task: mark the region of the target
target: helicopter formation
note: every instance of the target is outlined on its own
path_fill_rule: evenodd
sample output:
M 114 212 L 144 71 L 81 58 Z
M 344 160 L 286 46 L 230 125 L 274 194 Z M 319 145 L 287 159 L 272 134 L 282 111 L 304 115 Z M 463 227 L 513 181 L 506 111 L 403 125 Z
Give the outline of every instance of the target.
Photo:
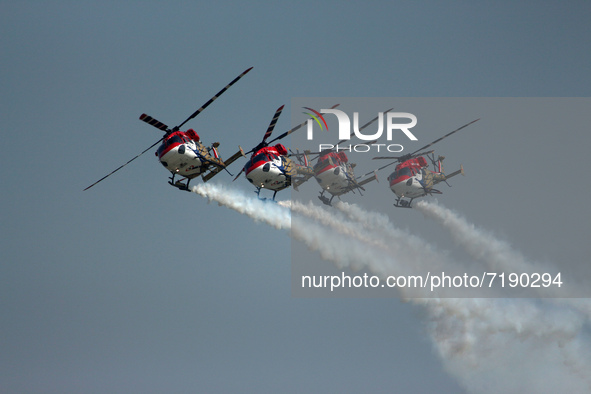
M 190 191 L 189 186 L 191 180 L 200 176 L 205 183 L 224 170 L 229 173 L 228 166 L 242 157 L 248 159 L 234 179 L 235 182 L 243 172 L 247 180 L 254 186 L 258 197 L 265 188 L 273 192 L 272 201 L 278 192 L 292 186 L 296 189 L 313 177 L 322 189 L 318 197 L 324 204 L 331 205 L 333 199 L 350 192 L 364 192 L 366 184 L 378 179 L 376 173 L 396 163 L 394 171 L 388 177 L 390 189 L 396 196 L 395 207 L 410 208 L 413 200 L 427 195 L 442 194 L 434 186 L 464 172 L 462 167 L 450 174 L 444 174 L 442 165 L 443 155 L 435 159 L 434 150 L 424 151 L 436 143 L 479 120 L 475 120 L 462 126 L 412 153 L 397 157 L 381 156 L 373 159 L 390 161 L 390 163 L 358 177 L 354 173 L 355 163 L 350 163 L 345 151 L 339 151 L 339 145 L 346 140 L 340 141 L 330 149 L 324 149 L 319 152 L 293 152 L 278 141 L 284 138 L 306 125 L 308 120 L 268 141 L 283 110 L 283 105 L 277 109 L 261 141 L 246 153 L 239 145 L 237 152 L 223 160 L 218 151 L 219 143 L 215 142 L 210 145 L 205 145 L 195 130 L 190 128 L 185 131 L 180 130 L 185 124 L 197 116 L 232 86 L 253 69 L 250 67 L 240 74 L 180 124 L 172 128 L 147 114 L 142 114 L 139 119 L 163 132 L 163 136 L 149 147 L 119 167 L 84 189 L 87 190 L 123 168 L 159 144 L 155 154 L 159 161 L 171 174 L 168 183 L 179 190 Z M 359 131 L 367 127 L 379 118 L 376 117 L 361 127 Z M 424 155 L 430 160 L 434 168 L 430 170 Z M 336 108 L 338 104 L 330 108 Z

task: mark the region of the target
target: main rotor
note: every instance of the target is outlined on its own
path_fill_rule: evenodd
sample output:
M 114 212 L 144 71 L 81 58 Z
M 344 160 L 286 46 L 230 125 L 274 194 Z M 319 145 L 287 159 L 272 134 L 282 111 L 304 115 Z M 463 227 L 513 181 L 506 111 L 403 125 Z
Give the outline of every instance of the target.
M 452 131 L 441 137 L 422 147 L 411 153 L 401 156 L 381 156 L 372 158 L 375 160 L 381 160 L 379 159 L 388 160 L 393 160 L 393 162 L 379 168 L 380 170 L 394 164 L 403 162 L 423 155 L 427 155 L 432 154 L 435 150 L 423 151 L 423 150 L 428 148 L 446 138 L 472 124 L 476 122 L 481 119 L 476 119 Z
M 250 71 L 254 67 L 250 67 L 243 72 L 222 89 L 179 125 L 172 128 L 152 117 L 146 114 L 142 114 L 139 119 L 164 132 L 163 138 L 161 138 L 146 149 L 119 167 L 86 188 L 83 190 L 87 190 L 95 185 L 110 176 L 124 167 L 163 141 L 166 136 L 171 133 L 177 131 L 190 120 L 194 118 L 198 115 L 234 84 Z

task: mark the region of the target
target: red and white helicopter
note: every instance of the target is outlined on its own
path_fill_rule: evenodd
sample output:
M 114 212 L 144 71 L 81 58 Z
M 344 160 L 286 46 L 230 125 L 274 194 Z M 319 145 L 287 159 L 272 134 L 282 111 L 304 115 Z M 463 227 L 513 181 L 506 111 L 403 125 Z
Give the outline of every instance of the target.
M 330 206 L 332 201 L 335 196 L 339 197 L 344 194 L 357 190 L 362 191 L 366 190 L 362 187 L 366 184 L 377 179 L 377 170 L 360 176 L 355 176 L 354 171 L 355 163 L 350 163 L 348 158 L 344 151 L 339 151 L 339 145 L 347 140 L 341 140 L 336 144 L 336 148 L 328 149 L 318 152 L 318 156 L 310 160 L 312 161 L 317 160 L 313 167 L 313 176 L 321 187 L 322 191 L 318 197 L 323 203 Z M 310 178 L 304 175 L 294 181 L 294 188 L 296 188 Z M 304 157 L 304 165 L 307 166 L 309 161 L 306 155 L 313 154 L 306 151 L 304 155 L 298 154 L 298 158 Z M 379 118 L 378 116 L 359 128 L 359 132 L 366 128 Z M 330 199 L 323 195 L 325 192 L 331 195 Z M 356 133 L 352 132 L 349 137 L 353 137 Z M 371 145 L 377 141 L 373 141 L 366 144 Z M 313 109 L 306 108 L 315 112 Z
M 444 156 L 438 156 L 436 161 L 432 150 L 416 153 L 428 148 L 434 144 L 479 120 L 477 119 L 466 124 L 438 139 L 412 153 L 399 157 L 375 157 L 372 159 L 382 159 L 395 160 L 394 162 L 379 168 L 380 170 L 396 163 L 395 171 L 388 178 L 390 189 L 396 194 L 397 199 L 394 205 L 395 207 L 411 208 L 411 204 L 414 199 L 428 195 L 437 194 L 443 194 L 440 190 L 434 188 L 435 185 L 441 182 L 447 183 L 447 179 L 460 174 L 464 175 L 463 167 L 456 171 L 448 175 L 443 172 L 442 163 Z M 421 155 L 426 155 L 430 160 L 434 167 L 433 171 L 429 170 L 427 160 Z
M 311 169 L 299 165 L 293 162 L 289 157 L 287 148 L 280 143 L 270 146 L 274 142 L 284 138 L 301 127 L 306 124 L 305 122 L 287 131 L 271 141 L 265 141 L 270 137 L 284 106 L 282 106 L 277 109 L 271 122 L 268 127 L 261 142 L 245 154 L 253 153 L 238 175 L 234 178 L 234 182 L 244 172 L 247 180 L 257 188 L 256 193 L 260 196 L 261 189 L 268 189 L 273 191 L 273 201 L 277 192 L 291 186 L 292 181 L 292 177 L 298 174 L 306 174 L 311 173 Z
M 213 143 L 210 147 L 203 144 L 195 130 L 180 131 L 181 127 L 199 114 L 228 89 L 252 69 L 252 67 L 246 70 L 233 80 L 184 121 L 179 125 L 171 129 L 165 124 L 145 114 L 141 115 L 139 119 L 151 125 L 164 132 L 164 136 L 142 152 L 124 164 L 83 190 L 87 190 L 124 167 L 160 143 L 160 145 L 155 153 L 162 165 L 172 174 L 169 183 L 181 190 L 188 190 L 190 180 L 201 175 L 204 183 L 220 172 L 243 154 L 241 149 L 225 161 L 221 159 L 217 151 L 218 142 Z M 175 182 L 176 174 L 185 178 Z

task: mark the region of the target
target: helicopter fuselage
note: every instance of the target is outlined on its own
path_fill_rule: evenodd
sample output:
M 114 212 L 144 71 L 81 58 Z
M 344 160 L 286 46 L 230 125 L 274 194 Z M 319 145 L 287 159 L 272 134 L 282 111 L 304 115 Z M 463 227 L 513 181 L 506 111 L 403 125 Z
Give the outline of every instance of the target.
M 434 185 L 447 179 L 443 172 L 437 172 L 428 170 L 426 161 L 423 156 L 405 161 L 397 165 L 394 172 L 388 178 L 390 189 L 400 198 L 406 197 L 411 199 L 424 196 L 432 192 Z
M 162 165 L 173 174 L 177 174 L 190 179 L 197 177 L 207 171 L 211 164 L 215 164 L 219 160 L 215 148 L 212 148 L 214 152 L 213 156 L 209 153 L 208 148 L 201 143 L 198 135 L 192 128 L 185 132 L 179 131 L 174 132 L 168 135 L 155 153 Z
M 414 198 L 422 196 L 426 194 L 424 188 L 421 183 L 422 179 L 422 175 L 420 171 L 412 176 L 408 176 L 404 175 L 396 177 L 395 178 L 393 173 L 389 178 L 390 184 L 390 189 L 399 197 L 403 197 Z
M 455 171 L 448 175 L 443 172 L 442 163 L 444 156 L 439 156 L 436 161 L 432 150 L 424 151 L 433 145 L 457 132 L 478 121 L 480 119 L 476 119 L 454 130 L 409 154 L 399 157 L 374 157 L 374 159 L 395 159 L 399 164 L 395 167 L 395 171 L 389 175 L 388 180 L 390 188 L 398 197 L 394 205 L 398 207 L 410 208 L 413 200 L 418 197 L 435 194 L 442 194 L 442 192 L 433 187 L 440 182 L 446 182 L 450 178 L 459 174 L 464 175 L 463 166 L 460 165 L 460 169 Z M 421 155 L 426 155 L 430 159 L 434 166 L 434 171 L 427 170 L 428 165 L 426 159 Z M 380 168 L 381 169 L 386 167 L 394 163 L 390 163 Z M 403 200 L 407 198 L 411 200 Z
M 345 193 L 351 190 L 351 179 L 354 179 L 352 167 L 348 162 L 347 156 L 342 152 L 339 153 L 331 152 L 319 157 L 318 161 L 314 166 L 314 174 L 315 178 L 324 191 L 337 196 Z
M 290 186 L 292 177 L 291 171 L 292 165 L 292 161 L 286 155 L 287 151 L 283 145 L 279 144 L 274 146 L 261 148 L 253 154 L 244 167 L 245 174 L 250 183 L 259 189 L 267 189 L 275 191 L 279 191 Z
M 241 150 L 229 158 L 225 164 L 220 158 L 215 148 L 220 144 L 215 142 L 211 147 L 206 147 L 199 140 L 199 136 L 192 128 L 184 132 L 178 130 L 186 123 L 197 116 L 253 68 L 251 67 L 244 71 L 217 93 L 184 121 L 177 126 L 170 128 L 164 123 L 144 113 L 138 119 L 164 132 L 164 136 L 142 152 L 83 190 L 87 190 L 123 168 L 154 147 L 162 142 L 155 153 L 162 165 L 173 174 L 168 183 L 180 189 L 188 191 L 189 181 L 193 178 L 203 174 L 204 183 L 220 172 L 243 154 Z M 174 177 L 178 174 L 188 179 L 184 184 L 180 181 L 174 182 Z

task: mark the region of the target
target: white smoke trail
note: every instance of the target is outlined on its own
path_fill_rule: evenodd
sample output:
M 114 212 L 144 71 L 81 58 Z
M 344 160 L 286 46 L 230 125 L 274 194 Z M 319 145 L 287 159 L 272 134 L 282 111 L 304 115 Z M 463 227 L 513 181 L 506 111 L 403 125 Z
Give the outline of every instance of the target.
M 347 242 L 357 241 L 361 244 L 347 245 L 340 248 L 347 250 L 347 254 L 361 261 L 371 260 L 371 264 L 365 266 L 372 272 L 386 277 L 390 275 L 407 276 L 415 275 L 419 272 L 441 272 L 445 270 L 466 271 L 460 265 L 446 258 L 444 254 L 434 251 L 429 244 L 410 234 L 401 230 L 394 228 L 384 215 L 368 212 L 366 217 L 354 206 L 340 202 L 336 204 L 349 218 L 334 210 L 329 211 L 310 202 L 306 204 L 295 201 L 290 203 L 292 213 L 303 215 L 325 226 L 330 227 L 331 231 L 319 235 L 320 239 L 325 238 L 336 231 L 346 237 Z M 443 287 L 434 289 L 417 287 L 413 288 L 397 288 L 402 296 L 407 298 L 428 297 L 447 297 L 458 294 L 458 290 Z M 349 266 L 355 270 L 364 268 L 353 261 Z
M 360 231 L 359 226 L 352 226 L 351 223 L 343 221 L 342 218 L 319 207 L 309 202 L 306 205 L 297 201 L 292 201 L 290 204 L 291 211 L 297 213 L 301 214 L 309 218 L 314 219 L 322 225 L 330 227 L 334 230 L 344 235 L 358 239 L 360 241 L 372 246 L 378 247 L 385 250 L 388 246 L 383 242 L 373 239 L 364 232 Z
M 420 201 L 415 207 L 426 217 L 434 220 L 448 230 L 456 243 L 463 247 L 466 252 L 476 260 L 483 262 L 491 269 L 506 272 L 526 273 L 541 272 L 556 272 L 556 268 L 546 264 L 528 261 L 522 254 L 515 250 L 506 242 L 498 239 L 493 234 L 470 223 L 463 217 L 457 213 L 438 204 L 424 201 Z M 580 284 L 574 283 L 575 279 L 569 278 L 560 288 L 553 286 L 547 288 L 541 287 L 533 289 L 540 292 L 539 296 L 554 297 L 576 297 L 587 293 Z M 557 301 L 558 302 L 570 304 L 591 318 L 591 303 L 586 299 L 572 299 L 564 298 Z
M 497 268 L 501 270 L 506 271 L 510 269 L 525 272 L 532 269 L 532 264 L 525 259 L 521 254 L 511 248 L 510 245 L 496 238 L 491 234 L 469 223 L 458 214 L 437 204 L 424 201 L 420 201 L 415 206 L 416 209 L 422 212 L 424 216 L 435 220 L 451 232 L 450 233 L 456 242 L 463 246 L 466 251 L 474 258 L 478 260 L 484 261 L 492 268 Z
M 291 228 L 291 212 L 274 204 L 270 204 L 262 200 L 250 197 L 239 191 L 222 186 L 209 183 L 204 183 L 193 187 L 192 191 L 206 198 L 210 201 L 214 201 L 221 205 L 225 206 L 249 217 L 257 221 L 262 221 L 269 225 L 278 229 L 287 229 Z
M 554 313 L 565 313 L 565 316 L 553 315 L 550 320 L 546 309 L 533 305 L 531 300 L 513 300 L 509 303 L 494 299 L 475 300 L 471 299 L 449 300 L 442 300 L 438 308 L 448 315 L 448 319 L 433 319 L 434 333 L 446 333 L 435 342 L 444 360 L 452 360 L 457 349 L 464 349 L 468 345 L 472 347 L 478 346 L 482 347 L 482 343 L 477 342 L 476 338 L 487 338 L 499 332 L 512 332 L 514 337 L 524 340 L 530 337 L 543 337 L 552 342 L 560 342 L 560 355 L 569 366 L 570 371 L 578 376 L 579 380 L 586 381 L 587 389 L 591 384 L 586 372 L 590 362 L 579 357 L 578 353 L 565 345 L 577 341 L 576 336 L 582 329 L 584 317 L 570 311 L 560 310 Z M 505 268 L 515 271 L 517 267 L 510 265 L 513 260 L 520 269 L 529 268 L 533 272 L 531 265 L 519 254 L 512 251 L 509 246 L 496 239 L 490 244 L 491 237 L 481 232 L 475 232 L 474 226 L 470 226 L 465 223 L 460 233 L 455 225 L 452 232 L 459 238 L 465 240 L 474 238 L 476 233 L 481 236 L 476 244 L 465 242 L 471 247 L 470 254 L 474 257 L 488 256 L 491 265 L 497 267 L 501 265 Z M 354 205 L 339 203 L 334 206 L 349 217 L 361 224 L 367 230 L 378 230 L 392 239 L 404 239 L 412 245 L 424 245 L 425 241 L 407 234 L 396 228 L 387 220 L 387 216 L 373 212 L 367 212 Z M 482 322 L 486 324 L 472 326 L 468 330 L 450 331 L 450 321 L 449 315 L 460 317 L 453 326 L 457 329 L 460 321 L 460 326 Z M 482 355 L 484 348 L 479 351 L 471 351 L 471 355 Z M 427 301 L 431 306 L 438 301 L 432 299 Z M 449 262 L 442 259 L 444 266 L 449 267 Z M 499 257 L 494 251 L 500 251 L 504 258 Z M 575 303 L 584 302 L 580 300 L 571 300 Z M 425 207 L 426 203 L 421 201 L 421 207 Z M 453 222 L 447 214 L 448 223 Z M 492 347 L 489 351 L 498 349 Z M 540 311 L 546 310 L 545 315 Z M 475 336 L 475 331 L 480 334 Z M 461 333 L 470 334 L 465 336 Z
M 491 269 L 506 272 L 530 273 L 535 272 L 551 272 L 556 270 L 552 267 L 528 261 L 522 254 L 515 250 L 506 242 L 499 240 L 492 234 L 468 222 L 465 218 L 453 211 L 434 203 L 422 201 L 414 206 L 427 217 L 436 221 L 449 231 L 455 242 L 463 247 L 468 254 L 478 261 L 484 262 Z M 581 331 L 583 321 L 591 316 L 591 303 L 586 299 L 580 299 L 559 298 L 545 300 L 544 305 L 552 303 L 568 306 L 583 314 L 573 314 L 581 321 L 581 325 L 573 324 L 573 334 Z M 574 352 L 572 347 L 567 347 L 560 341 L 561 351 L 568 360 L 567 364 L 571 371 L 589 381 L 589 361 L 581 358 Z M 585 294 L 579 289 L 578 291 L 572 283 L 567 289 L 551 288 L 542 294 L 547 297 L 552 296 L 557 297 L 575 294 Z M 535 321 L 540 321 L 539 316 Z M 591 387 L 586 388 L 591 392 Z M 554 327 L 556 323 L 549 325 Z M 576 335 L 570 338 L 575 339 Z
M 574 310 L 527 299 L 480 299 L 412 298 L 408 291 L 401 289 L 400 295 L 408 301 L 425 308 L 429 317 L 429 331 L 434 345 L 446 368 L 468 391 L 477 393 L 524 392 L 554 393 L 567 391 L 573 393 L 591 392 L 591 380 L 588 375 L 591 365 L 583 355 L 590 349 L 585 336 L 585 317 Z M 397 275 L 409 265 L 436 270 L 435 262 L 447 268 L 451 264 L 442 253 L 426 247 L 427 242 L 396 228 L 382 215 L 364 211 L 355 206 L 337 205 L 344 216 L 310 204 L 306 205 L 295 202 L 266 203 L 232 190 L 209 184 L 193 187 L 194 192 L 276 228 L 290 230 L 290 235 L 320 253 L 321 257 L 336 264 L 339 268 L 350 267 L 357 269 L 365 267 L 380 276 Z M 347 235 L 347 242 L 342 242 L 343 234 Z
M 292 215 L 289 207 L 293 204 L 289 202 L 280 202 L 276 204 L 272 202 L 263 201 L 253 197 L 247 196 L 242 192 L 211 183 L 197 185 L 192 188 L 193 192 L 227 207 L 252 218 L 256 221 L 262 221 L 278 229 L 289 229 L 292 237 L 297 240 L 304 242 L 311 250 L 318 251 L 323 259 L 335 262 L 339 268 L 348 267 L 354 267 L 360 269 L 367 265 L 363 261 L 376 260 L 381 256 L 375 256 L 375 250 L 366 251 L 363 242 L 355 240 L 342 244 L 340 235 L 325 231 L 326 228 L 314 221 L 309 221 L 302 217 Z
M 446 368 L 468 391 L 478 393 L 520 392 L 545 393 L 567 392 L 586 393 L 591 392 L 591 382 L 588 375 L 590 364 L 585 355 L 588 351 L 588 341 L 582 338 L 583 316 L 572 311 L 548 307 L 527 299 L 425 299 L 430 319 L 430 331 L 433 342 Z

